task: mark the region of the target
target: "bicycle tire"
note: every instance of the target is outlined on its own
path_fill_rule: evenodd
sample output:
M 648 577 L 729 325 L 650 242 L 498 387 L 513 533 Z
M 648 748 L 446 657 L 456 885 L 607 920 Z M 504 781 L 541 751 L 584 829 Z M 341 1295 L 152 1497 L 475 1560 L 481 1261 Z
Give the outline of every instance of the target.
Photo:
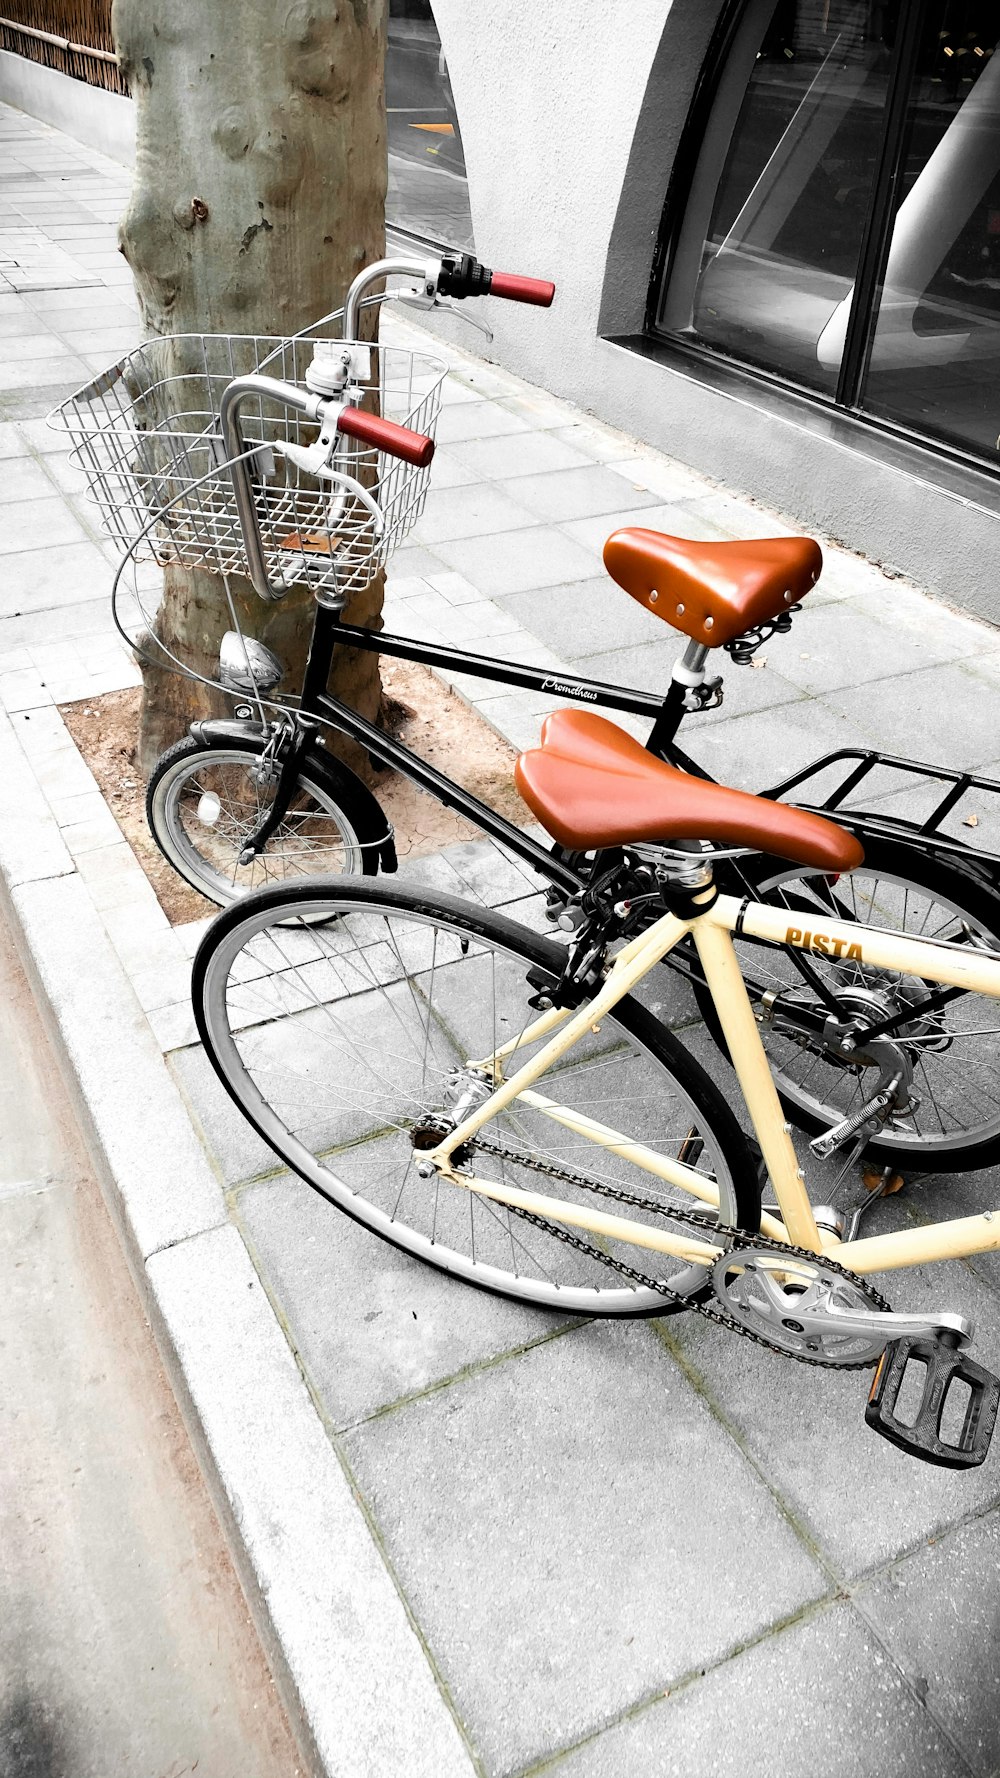
M 372 793 L 344 767 L 311 748 L 304 757 L 296 792 L 311 799 L 312 808 L 293 808 L 259 857 L 246 866 L 238 865 L 238 844 L 258 823 L 265 805 L 252 774 L 266 747 L 265 737 L 248 734 L 241 738 L 199 739 L 184 737 L 159 757 L 149 778 L 146 799 L 146 818 L 156 845 L 181 877 L 208 899 L 222 907 L 267 881 L 306 874 L 307 869 L 367 875 L 377 873 L 388 826 Z M 238 819 L 223 811 L 224 822 L 198 823 L 197 810 L 206 792 L 220 791 L 224 769 L 235 776 L 236 794 L 249 798 L 242 836 Z M 315 824 L 321 819 L 331 821 L 339 838 L 332 847 L 301 845 L 302 839 L 319 839 Z M 293 856 L 299 861 L 296 870 L 286 869 Z M 313 822 L 313 835 L 302 834 L 308 822 Z
M 1000 1086 L 994 1094 L 991 1082 L 1000 1080 L 1000 1007 L 986 997 L 968 993 L 945 1008 L 939 1049 L 930 1026 L 903 1028 L 914 1063 L 914 1089 L 921 1101 L 908 1130 L 905 1116 L 887 1125 L 865 1145 L 863 1156 L 881 1168 L 950 1172 L 982 1169 L 1000 1162 Z M 1000 897 L 965 872 L 900 841 L 861 833 L 866 859 L 858 871 L 840 878 L 825 896 L 814 886 L 830 879 L 758 854 L 739 861 L 739 881 L 725 886 L 773 903 L 779 891 L 792 912 L 827 914 L 930 936 L 936 924 L 932 909 L 951 910 L 952 918 L 935 932 L 939 938 L 959 938 L 963 919 L 979 940 L 1000 951 Z M 810 1135 L 827 1129 L 851 1112 L 876 1082 L 879 1070 L 870 1067 L 854 1079 L 860 1090 L 847 1093 L 848 1074 L 842 1064 L 813 1065 L 809 1083 L 794 1078 L 793 1044 L 778 1039 L 765 1020 L 759 1028 L 786 1116 Z M 808 960 L 838 993 L 842 989 L 852 1010 L 863 1012 L 867 1003 L 878 1016 L 880 998 L 886 1012 L 901 1009 L 905 998 L 921 998 L 932 989 L 914 978 L 891 978 L 866 966 L 844 966 L 811 953 Z M 735 939 L 746 973 L 761 976 L 763 963 L 775 977 L 769 986 L 791 983 L 805 990 L 788 953 L 767 951 Z M 728 1049 L 704 981 L 691 983 L 708 1031 L 728 1060 Z M 797 910 L 794 884 L 814 885 L 801 893 Z M 798 1048 L 808 1069 L 809 1048 Z M 872 921 L 872 901 L 883 919 Z M 951 1074 L 940 1059 L 952 1056 Z M 883 885 L 874 891 L 860 885 Z
M 651 1290 L 634 1288 L 594 1260 L 451 1184 L 419 1181 L 413 1159 L 415 1143 L 447 1105 L 447 1072 L 495 1049 L 488 1030 L 510 1033 L 538 1015 L 528 1006 L 528 970 L 560 974 L 565 954 L 559 946 L 487 908 L 388 884 L 346 878 L 258 890 L 216 917 L 194 960 L 192 993 L 199 1034 L 223 1086 L 278 1157 L 323 1197 L 389 1243 L 478 1288 L 528 1304 L 575 1314 L 617 1317 L 660 1314 L 681 1306 Z M 631 999 L 625 999 L 558 1071 L 559 1091 L 594 1116 L 595 1091 L 637 1106 L 638 1128 L 609 1119 L 636 1139 L 679 1153 L 717 1182 L 724 1220 L 759 1228 L 760 1188 L 753 1154 L 731 1111 L 700 1065 L 665 1027 Z M 581 1161 L 579 1136 L 523 1102 L 488 1125 L 487 1136 L 520 1146 L 500 1164 L 500 1176 L 542 1192 L 574 1192 L 583 1201 L 630 1216 L 638 1214 L 533 1172 L 527 1162 Z M 588 1141 L 581 1163 L 589 1176 L 636 1186 L 663 1203 L 696 1200 Z M 658 1276 L 677 1278 L 686 1269 L 675 1258 L 649 1253 Z M 476 1171 L 496 1175 L 496 1158 L 476 1150 Z M 634 1264 L 636 1249 L 618 1244 Z

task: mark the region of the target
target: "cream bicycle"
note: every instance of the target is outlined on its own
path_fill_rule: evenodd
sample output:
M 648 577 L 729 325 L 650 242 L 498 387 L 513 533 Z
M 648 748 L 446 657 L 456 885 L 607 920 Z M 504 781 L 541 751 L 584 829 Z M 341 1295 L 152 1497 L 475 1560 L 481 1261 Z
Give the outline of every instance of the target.
M 905 1451 L 934 1463 L 969 1468 L 986 1458 L 1000 1400 L 1000 1381 L 967 1356 L 974 1325 L 960 1312 L 896 1314 L 870 1281 L 875 1274 L 1000 1249 L 1000 1211 L 868 1237 L 811 1202 L 757 1028 L 776 1008 L 751 1006 L 734 944 L 791 948 L 824 959 L 835 984 L 870 983 L 873 970 L 907 986 L 907 1046 L 859 999 L 853 1012 L 831 992 L 830 1038 L 860 1094 L 876 1060 L 879 1088 L 810 1146 L 825 1156 L 876 1122 L 889 1104 L 903 1121 L 917 1109 L 911 1046 L 955 1043 L 940 1011 L 962 993 L 978 1008 L 1000 998 L 1000 953 L 719 894 L 712 865 L 747 848 L 806 866 L 832 882 L 862 862 L 859 840 L 821 816 L 686 776 L 593 712 L 563 710 L 546 719 L 541 746 L 520 756 L 516 776 L 522 796 L 560 846 L 603 854 L 608 868 L 578 896 L 577 919 L 561 944 L 484 907 L 364 878 L 315 879 L 258 890 L 219 914 L 194 961 L 193 992 L 201 1039 L 228 1092 L 285 1164 L 332 1203 L 390 1242 L 459 1279 L 532 1305 L 590 1316 L 658 1315 L 690 1308 L 780 1353 L 822 1367 L 878 1367 L 866 1412 L 870 1424 Z M 720 1090 L 660 1017 L 658 963 L 688 935 L 696 948 L 759 1145 L 759 1160 Z M 994 1096 L 988 1035 L 965 1024 L 962 1081 L 965 1095 Z M 765 1170 L 776 1204 L 763 1210 L 760 1171 Z

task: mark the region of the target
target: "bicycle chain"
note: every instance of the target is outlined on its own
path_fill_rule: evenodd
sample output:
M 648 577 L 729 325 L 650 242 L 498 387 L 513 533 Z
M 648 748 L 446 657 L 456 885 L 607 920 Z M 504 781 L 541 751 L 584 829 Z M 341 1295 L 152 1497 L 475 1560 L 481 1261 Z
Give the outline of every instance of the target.
M 837 1273 L 867 1296 L 877 1311 L 891 1313 L 891 1306 L 871 1284 L 831 1258 L 763 1235 L 728 1227 L 709 1214 L 663 1204 L 622 1188 L 596 1181 L 573 1170 L 513 1151 L 488 1139 L 475 1138 L 474 1147 L 480 1151 L 627 1206 L 654 1212 L 723 1238 L 729 1248 L 763 1249 L 784 1257 L 794 1257 Z M 520 1206 L 506 1204 L 505 1209 L 644 1288 L 695 1311 L 711 1321 L 760 1346 L 814 1368 L 869 1369 L 876 1360 L 845 1361 L 835 1364 L 781 1347 L 742 1324 L 715 1303 L 694 1300 L 670 1289 L 665 1281 L 646 1274 L 599 1249 L 570 1230 Z

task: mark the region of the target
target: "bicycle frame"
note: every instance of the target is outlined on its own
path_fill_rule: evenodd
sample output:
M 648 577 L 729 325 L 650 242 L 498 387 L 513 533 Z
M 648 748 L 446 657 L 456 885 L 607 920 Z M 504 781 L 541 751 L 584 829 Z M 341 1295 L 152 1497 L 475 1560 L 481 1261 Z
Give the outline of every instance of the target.
M 523 663 L 506 662 L 460 649 L 366 629 L 344 622 L 338 610 L 318 605 L 299 705 L 302 713 L 316 717 L 363 745 L 375 761 L 399 771 L 556 884 L 572 892 L 580 887 L 580 876 L 543 845 L 332 695 L 328 686 L 335 650 L 340 644 L 516 688 L 540 691 L 590 706 L 648 718 L 652 725 L 646 744 L 648 751 L 694 776 L 713 783 L 711 775 L 678 746 L 676 736 L 685 715 L 685 684 L 673 677 L 663 695 L 595 680 L 569 672 L 557 674 Z M 799 806 L 834 815 L 840 825 L 891 838 L 911 837 L 927 850 L 993 885 L 1000 858 L 987 851 L 975 851 L 939 831 L 941 823 L 970 789 L 981 795 L 1000 795 L 1000 784 L 982 777 L 867 750 L 845 748 L 829 754 L 761 794 L 776 801 L 832 767 L 843 768 L 841 779 L 820 801 L 804 801 Z M 922 822 L 913 823 L 876 812 L 842 809 L 844 799 L 879 766 L 942 786 L 938 804 Z
M 425 1157 L 453 1185 L 562 1224 L 673 1256 L 695 1266 L 712 1266 L 723 1250 L 707 1241 L 653 1229 L 626 1217 L 574 1206 L 543 1194 L 526 1192 L 456 1170 L 451 1157 L 499 1112 L 518 1099 L 594 1145 L 626 1156 L 632 1164 L 706 1202 L 718 1204 L 718 1194 L 696 1171 L 534 1091 L 537 1082 L 689 933 L 694 940 L 777 1200 L 781 1218 L 762 1216 L 762 1232 L 815 1252 L 830 1253 L 859 1276 L 1000 1249 L 1000 1210 L 847 1243 L 819 1231 L 770 1070 L 732 940 L 734 932 L 788 948 L 856 961 L 1000 999 L 1000 955 L 831 920 L 811 929 L 793 926 L 787 911 L 723 895 L 689 920 L 668 913 L 618 952 L 600 990 L 579 1010 L 553 1009 L 543 1014 L 513 1043 L 469 1064 L 488 1073 L 498 1083 L 495 1091 Z M 520 1049 L 548 1036 L 542 1050 L 509 1076 L 503 1066 Z

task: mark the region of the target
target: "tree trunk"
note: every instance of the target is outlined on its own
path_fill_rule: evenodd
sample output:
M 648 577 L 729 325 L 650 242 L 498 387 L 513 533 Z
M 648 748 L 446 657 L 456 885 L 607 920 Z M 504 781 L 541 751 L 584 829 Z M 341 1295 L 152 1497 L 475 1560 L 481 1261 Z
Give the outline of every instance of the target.
M 113 0 L 113 25 L 117 49 L 137 106 L 137 159 L 131 199 L 120 230 L 120 245 L 134 273 L 145 334 L 151 337 L 190 332 L 289 336 L 341 304 L 348 284 L 361 266 L 383 255 L 387 163 L 383 82 L 386 0 L 241 0 L 238 6 L 211 0 Z M 155 631 L 170 648 L 210 679 L 216 672 L 220 637 L 231 626 L 220 579 L 204 570 L 168 567 Z M 158 666 L 145 667 L 139 763 L 147 771 L 159 752 L 181 736 L 192 718 L 232 707 L 223 696 Z M 312 615 L 312 595 L 296 588 L 277 606 L 262 602 L 247 580 L 232 578 L 241 625 L 274 649 L 289 670 L 283 689 L 300 685 Z M 380 697 L 377 657 L 343 650 L 334 668 L 336 694 L 374 720 Z M 373 624 L 380 620 L 382 577 L 347 608 L 351 622 Z

